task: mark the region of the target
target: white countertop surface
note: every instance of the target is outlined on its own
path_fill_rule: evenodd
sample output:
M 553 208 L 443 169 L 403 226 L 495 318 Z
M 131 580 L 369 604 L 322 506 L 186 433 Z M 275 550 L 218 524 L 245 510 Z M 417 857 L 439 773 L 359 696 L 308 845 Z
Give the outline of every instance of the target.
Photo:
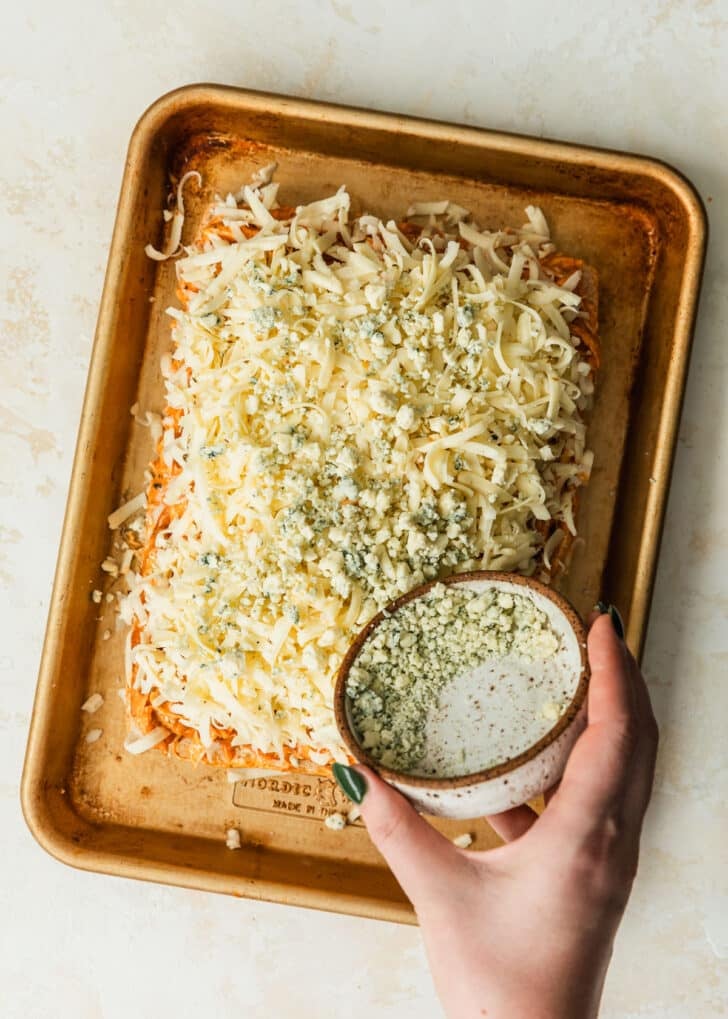
M 654 800 L 646 823 L 640 872 L 610 970 L 602 1014 L 607 1019 L 708 1017 L 728 1014 L 728 739 L 728 583 L 728 424 L 726 420 L 728 291 L 728 133 L 724 98 L 728 93 L 728 4 L 709 0 L 548 4 L 522 0 L 517 4 L 323 0 L 108 1 L 100 4 L 39 0 L 5 6 L 0 37 L 0 238 L 0 616 L 4 628 L 0 654 L 0 1012 L 4 1018 L 143 1019 L 162 1016 L 373 1016 L 428 1019 L 439 1014 L 416 929 L 102 877 L 65 868 L 39 850 L 20 817 L 18 786 L 89 355 L 126 146 L 137 116 L 159 95 L 186 82 L 216 81 L 641 152 L 667 160 L 689 175 L 707 202 L 712 236 L 645 661 L 663 737 Z

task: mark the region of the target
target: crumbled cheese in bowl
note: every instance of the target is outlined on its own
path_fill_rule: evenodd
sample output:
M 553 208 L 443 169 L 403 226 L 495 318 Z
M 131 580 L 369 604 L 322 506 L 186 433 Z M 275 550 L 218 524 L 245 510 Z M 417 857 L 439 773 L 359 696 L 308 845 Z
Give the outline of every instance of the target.
M 507 582 L 436 584 L 425 593 L 384 616 L 366 638 L 346 677 L 347 707 L 351 728 L 361 747 L 382 766 L 403 774 L 443 777 L 463 776 L 506 761 L 531 746 L 552 727 L 569 704 L 580 676 L 578 645 L 566 618 L 549 599 Z

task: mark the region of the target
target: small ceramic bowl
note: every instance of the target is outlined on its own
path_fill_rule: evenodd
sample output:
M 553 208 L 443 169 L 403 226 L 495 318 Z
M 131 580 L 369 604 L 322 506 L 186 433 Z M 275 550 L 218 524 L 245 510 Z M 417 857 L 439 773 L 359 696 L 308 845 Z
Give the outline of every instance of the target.
M 541 582 L 515 574 L 478 570 L 425 584 L 394 601 L 368 623 L 352 643 L 340 667 L 333 696 L 338 730 L 350 754 L 405 794 L 418 810 L 428 814 L 464 820 L 496 813 L 525 802 L 546 790 L 561 778 L 570 751 L 586 723 L 586 703 L 589 675 L 584 622 L 565 598 Z M 551 660 L 532 663 L 533 677 L 508 673 L 507 660 L 492 657 L 472 675 L 449 685 L 440 700 L 435 738 L 446 746 L 458 747 L 463 759 L 482 762 L 468 773 L 449 777 L 397 772 L 382 766 L 357 740 L 350 715 L 350 702 L 346 690 L 348 673 L 370 635 L 383 619 L 426 593 L 437 583 L 461 585 L 480 593 L 489 588 L 531 598 L 548 617 L 550 626 L 559 639 L 559 648 Z M 544 701 L 543 676 L 548 675 L 560 686 L 561 702 L 538 704 L 539 690 Z M 493 760 L 493 747 L 500 746 Z

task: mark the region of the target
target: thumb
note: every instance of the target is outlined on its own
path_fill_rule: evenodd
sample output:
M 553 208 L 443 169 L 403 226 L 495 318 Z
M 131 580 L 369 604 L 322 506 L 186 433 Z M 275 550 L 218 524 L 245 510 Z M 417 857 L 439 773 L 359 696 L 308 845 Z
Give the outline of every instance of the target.
M 403 796 L 377 776 L 371 769 L 361 766 L 354 768 L 336 764 L 333 768 L 334 777 L 345 793 L 351 797 L 353 790 L 361 805 L 361 812 L 371 839 L 386 861 L 405 893 L 417 910 L 438 891 L 445 873 L 451 874 L 454 865 L 458 864 L 460 853 L 452 843 L 423 819 Z

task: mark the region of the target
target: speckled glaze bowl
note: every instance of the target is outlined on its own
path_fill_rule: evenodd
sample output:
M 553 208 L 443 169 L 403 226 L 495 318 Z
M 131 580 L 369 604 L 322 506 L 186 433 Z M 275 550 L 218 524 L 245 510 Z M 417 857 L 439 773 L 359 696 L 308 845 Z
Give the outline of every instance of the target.
M 334 696 L 335 717 L 340 734 L 349 752 L 356 761 L 371 768 L 405 795 L 423 813 L 457 819 L 473 818 L 501 812 L 539 795 L 560 779 L 572 747 L 586 725 L 586 703 L 589 675 L 586 647 L 586 627 L 577 613 L 565 598 L 541 582 L 515 574 L 485 571 L 453 575 L 439 583 L 461 585 L 479 592 L 489 588 L 531 598 L 548 617 L 550 625 L 559 638 L 559 649 L 549 665 L 563 670 L 564 683 L 571 699 L 560 704 L 558 715 L 540 726 L 546 730 L 533 740 L 529 739 L 527 728 L 513 724 L 513 700 L 497 705 L 498 695 L 491 699 L 486 718 L 463 715 L 463 705 L 453 709 L 452 731 L 446 735 L 452 743 L 484 754 L 488 733 L 495 725 L 509 748 L 486 767 L 457 777 L 444 777 L 401 773 L 384 767 L 359 744 L 350 718 L 350 703 L 346 691 L 348 673 L 368 637 L 383 620 L 409 602 L 427 593 L 437 581 L 423 585 L 396 600 L 375 616 L 358 635 L 344 658 L 337 677 Z M 497 660 L 488 667 L 497 671 Z M 512 729 L 503 728 L 509 722 Z

